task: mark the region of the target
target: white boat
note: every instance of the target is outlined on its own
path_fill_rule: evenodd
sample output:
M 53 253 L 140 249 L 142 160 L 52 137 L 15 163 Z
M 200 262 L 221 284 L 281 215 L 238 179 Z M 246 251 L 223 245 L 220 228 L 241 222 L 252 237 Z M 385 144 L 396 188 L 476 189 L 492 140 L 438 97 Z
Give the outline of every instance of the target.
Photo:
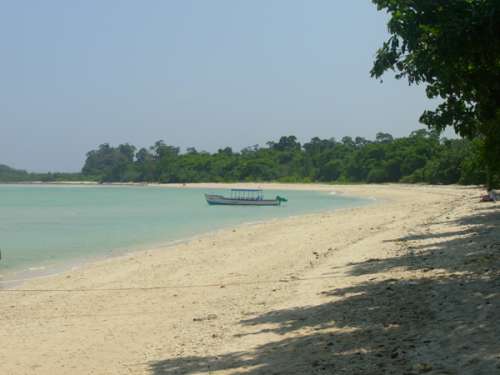
M 209 194 L 205 194 L 205 197 L 209 205 L 233 205 L 256 206 L 279 206 L 283 202 L 287 202 L 287 199 L 279 196 L 277 196 L 273 199 L 264 199 L 263 192 L 261 189 L 231 189 L 230 193 L 230 197 L 225 197 L 221 195 Z

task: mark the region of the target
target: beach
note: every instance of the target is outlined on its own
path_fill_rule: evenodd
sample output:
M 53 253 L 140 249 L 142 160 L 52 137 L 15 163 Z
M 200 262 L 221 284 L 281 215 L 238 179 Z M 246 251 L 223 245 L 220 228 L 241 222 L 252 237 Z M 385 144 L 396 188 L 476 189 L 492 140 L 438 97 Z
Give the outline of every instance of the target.
M 452 186 L 362 185 L 238 184 L 246 188 L 322 190 L 345 195 L 374 198 L 374 203 L 362 207 L 277 219 L 219 230 L 167 248 L 150 249 L 96 262 L 58 275 L 29 281 L 12 289 L 0 291 L 0 338 L 0 374 L 404 374 L 494 374 L 500 372 L 500 296 L 500 211 L 498 203 L 479 203 L 480 188 Z M 198 184 L 194 188 L 225 187 L 230 185 Z

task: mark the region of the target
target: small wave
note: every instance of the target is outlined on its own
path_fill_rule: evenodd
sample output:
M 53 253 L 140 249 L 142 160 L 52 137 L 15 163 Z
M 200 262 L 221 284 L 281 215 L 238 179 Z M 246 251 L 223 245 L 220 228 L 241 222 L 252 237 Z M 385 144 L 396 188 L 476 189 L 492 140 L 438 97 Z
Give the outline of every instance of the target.
M 38 271 L 45 270 L 46 268 L 45 266 L 42 266 L 38 267 L 31 267 L 27 269 L 32 272 L 34 271 Z

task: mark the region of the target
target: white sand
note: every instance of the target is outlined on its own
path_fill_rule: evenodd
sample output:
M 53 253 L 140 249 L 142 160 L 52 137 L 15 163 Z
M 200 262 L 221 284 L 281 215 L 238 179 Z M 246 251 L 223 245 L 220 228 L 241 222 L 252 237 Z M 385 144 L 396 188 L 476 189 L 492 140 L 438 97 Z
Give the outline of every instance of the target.
M 347 186 L 244 184 L 248 187 L 330 190 L 343 194 L 377 197 L 379 201 L 367 207 L 308 215 L 227 229 L 166 249 L 153 249 L 88 265 L 79 270 L 28 282 L 14 291 L 0 291 L 0 374 L 338 374 L 395 374 L 446 371 L 433 373 L 486 373 L 497 366 L 496 339 L 484 332 L 481 351 L 473 345 L 463 353 L 461 348 L 469 339 L 466 332 L 450 337 L 460 326 L 477 320 L 477 304 L 453 326 L 447 326 L 448 344 L 437 344 L 439 337 L 433 337 L 438 322 L 449 321 L 448 316 L 440 316 L 451 301 L 438 305 L 430 293 L 446 294 L 439 290 L 445 281 L 457 280 L 476 270 L 457 268 L 468 252 L 453 253 L 455 246 L 444 246 L 450 241 L 469 241 L 467 230 L 474 230 L 475 224 L 460 221 L 486 207 L 476 203 L 479 190 L 469 188 L 392 185 L 380 186 Z M 482 318 L 492 333 L 499 328 L 485 304 Z M 473 237 L 478 249 L 484 249 L 480 239 L 487 235 L 498 236 L 498 226 L 486 234 L 478 233 Z M 471 372 L 455 372 L 471 361 Z M 498 302 L 498 295 L 488 297 L 492 307 Z M 499 208 L 493 204 L 487 204 L 495 214 Z M 199 184 L 200 189 L 214 184 Z

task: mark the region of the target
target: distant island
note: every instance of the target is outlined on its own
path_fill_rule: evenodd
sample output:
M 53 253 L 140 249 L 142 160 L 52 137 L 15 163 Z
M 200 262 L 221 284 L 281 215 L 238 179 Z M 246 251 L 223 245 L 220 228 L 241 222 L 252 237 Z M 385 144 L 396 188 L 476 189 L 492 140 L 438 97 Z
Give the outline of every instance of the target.
M 300 144 L 295 136 L 283 136 L 276 142 L 267 142 L 266 147 L 252 146 L 235 153 L 229 146 L 212 153 L 189 148 L 182 154 L 179 147 L 167 145 L 162 139 L 149 148 L 138 148 L 128 143 L 113 147 L 106 143 L 100 145 L 97 149 L 89 151 L 81 173 L 30 173 L 0 165 L 0 182 L 59 181 L 94 181 L 103 183 L 116 182 L 149 182 L 170 183 L 258 181 L 361 183 L 384 183 L 388 182 L 450 184 L 483 184 L 486 179 L 481 140 L 453 139 L 441 138 L 437 132 L 422 129 L 413 132 L 407 137 L 396 138 L 386 133 L 378 133 L 374 141 L 360 137 L 344 137 L 340 140 L 313 138 L 308 143 Z

